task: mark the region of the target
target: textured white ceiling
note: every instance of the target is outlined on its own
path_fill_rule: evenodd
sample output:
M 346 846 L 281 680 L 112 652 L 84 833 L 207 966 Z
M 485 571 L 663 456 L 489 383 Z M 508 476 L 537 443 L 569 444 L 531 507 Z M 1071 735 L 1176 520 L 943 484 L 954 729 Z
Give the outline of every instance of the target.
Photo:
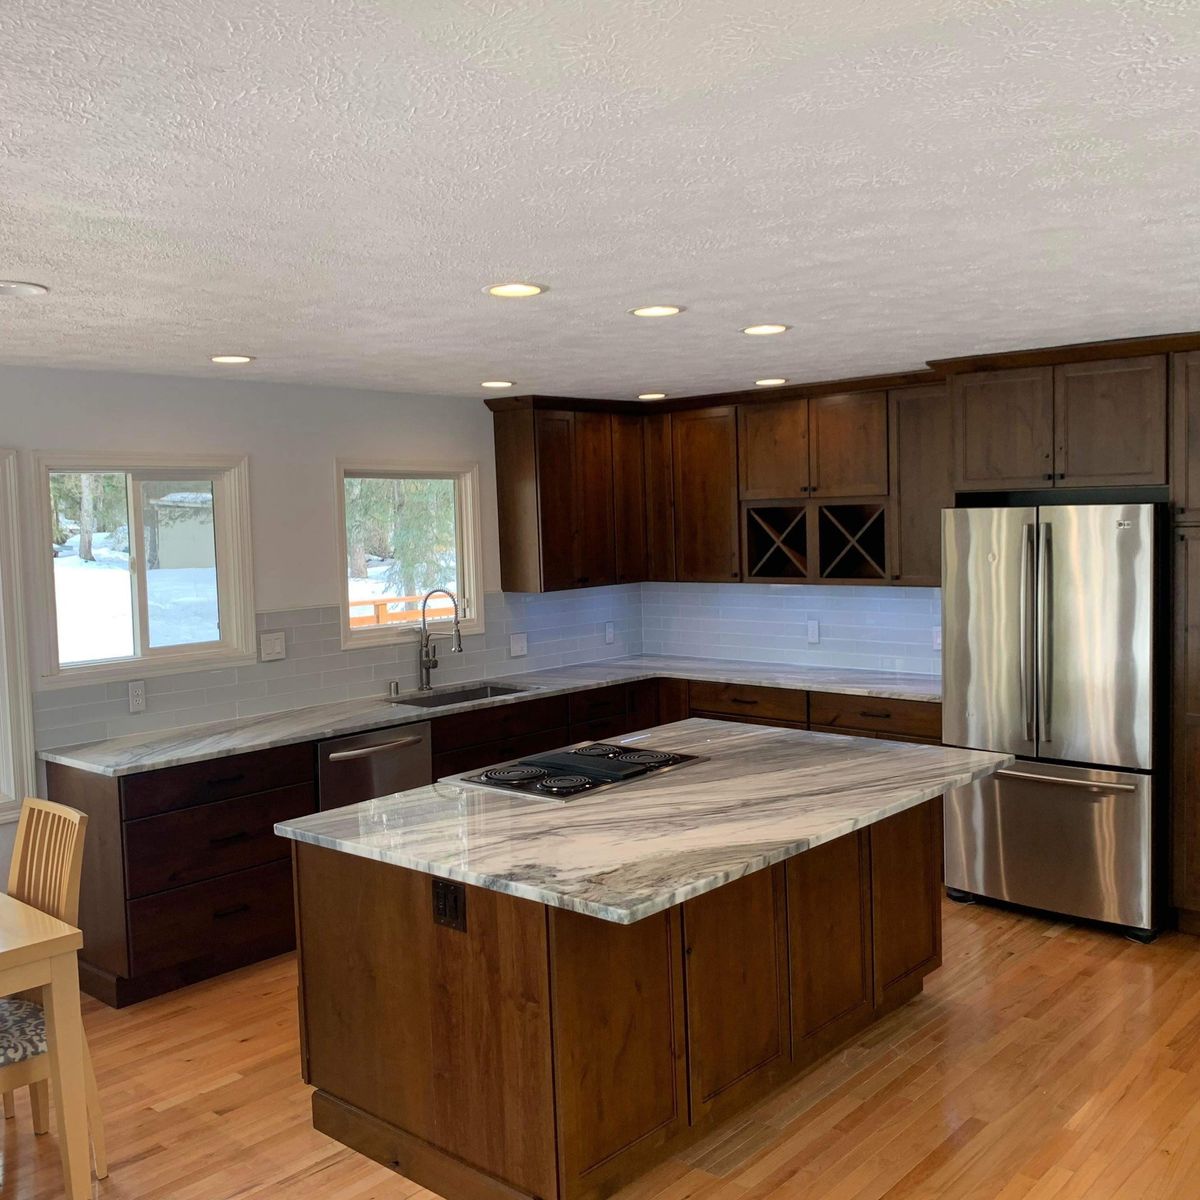
M 480 397 L 480 379 L 513 378 L 521 391 L 623 397 L 645 390 L 696 392 L 745 386 L 764 374 L 813 379 L 908 368 L 934 356 L 1200 327 L 1200 3 L 1177 0 L 432 0 L 6 0 L 0 7 L 0 276 L 48 283 L 53 294 L 39 301 L 0 301 L 0 362 L 212 375 L 209 353 L 247 351 L 260 359 L 232 375 Z M 533 301 L 494 301 L 480 287 L 512 277 L 548 283 L 552 291 Z M 674 320 L 636 321 L 625 309 L 664 300 L 689 306 Z M 738 328 L 760 320 L 792 324 L 781 338 L 745 338 Z

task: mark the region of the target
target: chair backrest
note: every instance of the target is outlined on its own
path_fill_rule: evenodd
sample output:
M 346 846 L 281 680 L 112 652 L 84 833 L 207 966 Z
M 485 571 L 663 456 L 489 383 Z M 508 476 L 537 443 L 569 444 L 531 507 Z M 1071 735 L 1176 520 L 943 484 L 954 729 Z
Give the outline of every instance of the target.
M 87 815 L 72 808 L 39 799 L 27 798 L 23 803 L 13 850 L 8 883 L 8 893 L 15 898 L 72 925 L 77 925 L 83 849 Z

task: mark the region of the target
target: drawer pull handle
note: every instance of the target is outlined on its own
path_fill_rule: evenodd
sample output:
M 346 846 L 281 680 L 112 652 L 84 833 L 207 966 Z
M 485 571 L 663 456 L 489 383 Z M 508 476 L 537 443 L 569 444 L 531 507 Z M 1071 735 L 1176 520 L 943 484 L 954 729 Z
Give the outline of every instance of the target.
M 245 776 L 244 772 L 231 776 L 206 780 L 206 786 L 211 788 L 216 787 L 233 785 L 244 780 Z
M 213 912 L 213 919 L 217 920 L 229 918 L 250 911 L 250 905 L 246 902 Z
M 327 761 L 332 763 L 363 758 L 389 750 L 419 745 L 424 739 L 420 736 L 410 736 L 381 744 L 345 751 L 334 752 L 327 755 Z
M 733 697 L 730 698 L 731 703 L 751 706 L 755 706 L 760 702 L 756 699 Z
M 239 832 L 219 837 L 210 838 L 210 847 L 215 848 L 222 848 L 251 840 L 251 835 L 246 831 L 239 831 Z
M 866 710 L 860 710 L 858 716 L 870 719 L 891 719 L 892 713 L 886 711 Z
M 1014 780 L 1078 788 L 1098 792 L 1111 792 L 1132 793 L 1138 790 L 1136 785 L 1131 783 L 1066 778 L 1027 773 L 1002 768 L 995 773 L 997 777 Z

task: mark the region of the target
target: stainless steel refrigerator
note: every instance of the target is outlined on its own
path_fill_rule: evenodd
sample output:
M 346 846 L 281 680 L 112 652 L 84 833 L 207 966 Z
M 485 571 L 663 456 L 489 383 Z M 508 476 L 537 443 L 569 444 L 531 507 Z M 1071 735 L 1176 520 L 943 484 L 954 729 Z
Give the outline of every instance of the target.
M 946 509 L 943 518 L 943 738 L 948 745 L 1013 753 L 1019 759 L 1010 769 L 946 795 L 946 884 L 952 890 L 1149 932 L 1154 926 L 1155 510 L 1148 504 Z

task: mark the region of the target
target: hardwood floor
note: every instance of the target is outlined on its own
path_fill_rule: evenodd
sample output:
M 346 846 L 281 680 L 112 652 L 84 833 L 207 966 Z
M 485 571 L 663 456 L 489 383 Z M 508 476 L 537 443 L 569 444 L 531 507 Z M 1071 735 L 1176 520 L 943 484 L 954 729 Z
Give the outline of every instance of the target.
M 946 1197 L 955 1200 L 1190 1200 L 1200 1194 L 1200 939 L 1174 933 L 1147 948 L 1115 936 L 984 908 L 946 907 L 944 968 L 930 979 L 925 993 L 809 1074 L 621 1193 L 621 1200 L 914 1200 Z M 87 1001 L 86 1020 L 106 1110 L 111 1174 L 95 1191 L 109 1200 L 424 1199 L 430 1194 L 345 1150 L 309 1128 L 308 1090 L 299 1082 L 292 959 L 282 958 L 118 1012 Z M 5 1200 L 45 1200 L 62 1195 L 54 1136 L 33 1138 L 24 1095 L 15 1121 L 4 1122 L 1 1194 Z

